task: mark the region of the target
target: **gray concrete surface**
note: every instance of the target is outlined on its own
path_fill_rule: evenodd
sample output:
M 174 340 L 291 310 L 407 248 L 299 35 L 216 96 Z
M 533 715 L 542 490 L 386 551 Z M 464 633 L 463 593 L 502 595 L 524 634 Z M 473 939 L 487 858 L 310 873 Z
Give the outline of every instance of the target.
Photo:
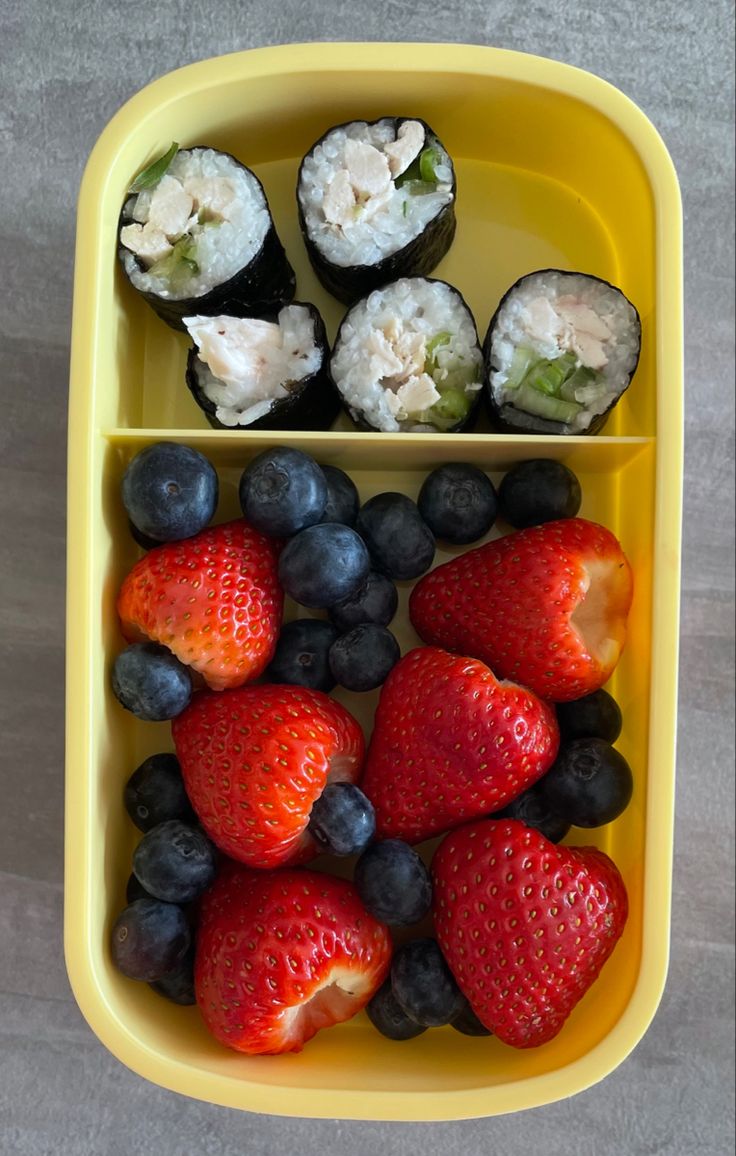
M 170 0 L 103 5 L 92 0 L 58 0 L 57 5 L 0 0 L 0 199 L 2 398 L 0 481 L 4 524 L 0 560 L 1 613 L 0 950 L 0 1152 L 5 1156 L 179 1156 L 289 1153 L 367 1156 L 379 1150 L 410 1156 L 428 1151 L 460 1156 L 492 1152 L 581 1156 L 719 1156 L 733 1150 L 733 333 L 733 17 L 726 0 L 700 0 L 693 4 L 631 0 L 515 3 L 511 0 L 324 0 L 320 9 L 296 0 L 222 0 L 216 5 Z M 66 979 L 61 948 L 62 901 L 65 434 L 75 201 L 84 161 L 103 126 L 122 103 L 151 78 L 196 59 L 257 45 L 319 39 L 415 39 L 468 41 L 536 52 L 590 69 L 624 90 L 653 118 L 671 151 L 682 183 L 686 229 L 686 451 L 680 714 L 672 962 L 666 994 L 652 1027 L 632 1056 L 605 1082 L 573 1100 L 517 1116 L 436 1126 L 312 1122 L 234 1113 L 169 1094 L 132 1075 L 102 1048 L 79 1015 Z

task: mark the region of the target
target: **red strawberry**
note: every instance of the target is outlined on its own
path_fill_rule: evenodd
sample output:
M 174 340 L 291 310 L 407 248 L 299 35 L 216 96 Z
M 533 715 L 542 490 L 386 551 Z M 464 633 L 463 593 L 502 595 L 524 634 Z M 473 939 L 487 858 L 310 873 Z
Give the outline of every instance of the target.
M 201 823 L 213 842 L 226 854 L 252 867 L 265 868 L 305 861 L 320 852 L 307 829 L 311 808 L 329 780 L 356 781 L 364 758 L 364 736 L 358 724 L 343 706 L 323 693 L 296 686 L 265 684 L 216 693 L 205 691 L 196 694 L 187 709 L 172 722 L 172 732 L 187 792 Z
M 615 536 L 602 526 L 579 518 L 555 521 L 516 532 L 465 553 L 428 574 L 414 588 L 410 600 L 410 617 L 423 641 L 483 659 L 499 676 L 521 682 L 549 701 L 568 701 L 591 693 L 606 683 L 617 663 L 624 643 L 633 590 L 631 568 Z
M 135 565 L 123 582 L 117 602 L 124 635 L 131 642 L 145 637 L 165 645 L 182 661 L 200 673 L 211 688 L 219 690 L 240 685 L 257 677 L 265 669 L 273 654 L 282 617 L 283 595 L 277 576 L 278 544 L 253 529 L 241 519 L 202 530 L 190 538 L 156 547 Z
M 553 763 L 560 741 L 554 711 L 528 690 L 510 683 L 500 683 L 483 663 L 433 648 L 419 648 L 405 655 L 389 674 L 381 693 L 361 787 L 374 805 L 378 838 L 396 837 L 414 843 L 504 806 L 543 775 Z
M 353 1017 L 368 1001 L 386 978 L 391 958 L 391 942 L 388 930 L 365 910 L 354 888 L 344 880 L 307 870 L 255 872 L 228 863 L 202 901 L 195 960 L 195 987 L 197 1002 L 207 1028 L 222 1043 L 238 1051 L 253 1054 L 272 1054 L 299 1050 L 318 1030 Z
M 597 849 L 553 845 L 537 831 L 516 820 L 484 821 L 463 827 L 446 838 L 436 853 L 432 864 L 435 930 L 448 964 L 477 1016 L 503 1042 L 522 1049 L 549 1042 L 560 1030 L 569 1014 L 595 981 L 623 931 L 628 911 L 627 893 L 615 863 Z

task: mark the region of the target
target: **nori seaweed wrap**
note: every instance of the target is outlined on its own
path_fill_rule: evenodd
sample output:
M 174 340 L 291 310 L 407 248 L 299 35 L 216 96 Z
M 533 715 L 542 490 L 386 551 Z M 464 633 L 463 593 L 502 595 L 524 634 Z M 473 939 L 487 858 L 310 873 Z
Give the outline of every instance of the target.
M 523 434 L 592 435 L 600 431 L 629 384 L 638 364 L 642 330 L 637 310 L 618 288 L 595 276 L 546 268 L 523 276 L 504 295 L 490 323 L 484 343 L 485 394 L 493 427 L 502 432 Z
M 166 323 L 176 330 L 184 330 L 182 318 L 192 314 L 252 316 L 275 311 L 294 299 L 295 275 L 276 232 L 263 188 L 256 175 L 229 154 L 201 146 L 179 150 L 174 144 L 167 154 L 137 177 L 122 209 L 118 231 L 118 255 L 129 281 Z
M 303 157 L 297 183 L 297 200 L 300 225 L 311 264 L 322 285 L 338 299 L 349 305 L 381 285 L 405 276 L 427 276 L 450 248 L 456 229 L 455 207 L 456 183 L 452 160 L 432 129 L 419 118 L 387 117 L 373 122 L 355 121 L 331 128 Z

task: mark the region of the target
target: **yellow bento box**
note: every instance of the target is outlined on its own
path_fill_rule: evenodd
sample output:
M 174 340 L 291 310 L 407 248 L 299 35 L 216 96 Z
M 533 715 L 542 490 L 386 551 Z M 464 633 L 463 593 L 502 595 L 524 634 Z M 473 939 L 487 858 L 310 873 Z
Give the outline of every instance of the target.
M 448 44 L 319 44 L 253 50 L 195 64 L 164 76 L 134 97 L 107 126 L 89 159 L 79 199 L 69 421 L 66 871 L 65 951 L 69 975 L 81 1010 L 102 1042 L 128 1067 L 163 1087 L 229 1107 L 296 1116 L 432 1121 L 510 1113 L 570 1096 L 600 1080 L 621 1062 L 644 1034 L 659 1002 L 667 969 L 673 818 L 682 461 L 681 215 L 677 179 L 663 142 L 645 116 L 620 92 L 591 74 L 548 60 L 496 49 Z M 572 832 L 571 842 L 594 843 L 610 853 L 624 875 L 632 908 L 624 937 L 599 980 L 555 1040 L 540 1048 L 517 1052 L 492 1039 L 471 1039 L 445 1027 L 398 1045 L 379 1036 L 364 1015 L 316 1037 L 300 1055 L 250 1058 L 226 1050 L 207 1035 L 196 1008 L 178 1008 L 115 972 L 108 951 L 109 928 L 122 907 L 135 834 L 122 805 L 122 786 L 142 757 L 172 747 L 168 725 L 140 723 L 116 704 L 109 687 L 110 666 L 122 643 L 115 615 L 115 591 L 139 553 L 128 532 L 118 487 L 126 464 L 143 445 L 166 438 L 185 441 L 207 454 L 221 474 L 219 519 L 238 515 L 237 480 L 244 466 L 262 447 L 288 442 L 352 473 L 364 498 L 390 488 L 415 496 L 427 469 L 458 458 L 485 468 L 496 481 L 513 462 L 539 456 L 564 461 L 580 476 L 584 497 L 581 514 L 604 523 L 620 537 L 637 577 L 629 640 L 611 687 L 624 712 L 620 748 L 635 770 L 633 803 L 615 823 L 593 832 Z M 118 213 L 130 178 L 173 141 L 226 149 L 255 169 L 265 187 L 279 234 L 298 275 L 298 298 L 317 303 L 332 335 L 344 309 L 321 289 L 310 269 L 298 229 L 294 190 L 299 158 L 328 127 L 344 120 L 419 115 L 432 125 L 457 163 L 457 240 L 434 274 L 459 287 L 474 313 L 481 336 L 504 290 L 526 271 L 551 266 L 590 272 L 620 286 L 642 314 L 643 340 L 640 368 L 602 435 L 588 438 L 475 434 L 383 434 L 355 432 L 345 417 L 326 433 L 212 432 L 184 386 L 185 337 L 167 328 L 125 282 L 115 261 Z M 368 727 L 376 694 L 339 696 Z M 417 642 L 405 614 L 407 588 L 394 627 L 403 649 Z

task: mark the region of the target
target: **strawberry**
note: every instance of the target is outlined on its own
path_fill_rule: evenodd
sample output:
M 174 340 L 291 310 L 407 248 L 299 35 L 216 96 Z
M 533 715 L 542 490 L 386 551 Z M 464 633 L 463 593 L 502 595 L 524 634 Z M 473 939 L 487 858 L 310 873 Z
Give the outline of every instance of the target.
M 224 1045 L 247 1054 L 273 1054 L 299 1050 L 318 1030 L 352 1018 L 368 1001 L 386 978 L 392 956 L 389 930 L 366 911 L 353 887 L 347 881 L 308 870 L 253 871 L 228 863 L 202 901 L 195 960 L 195 995 L 207 1029 Z
M 547 1043 L 560 1031 L 568 1015 L 594 982 L 623 932 L 629 906 L 624 883 L 614 863 L 598 849 L 558 846 L 517 820 L 486 820 L 466 826 L 450 834 L 439 847 L 432 864 L 434 891 L 433 912 L 437 937 L 452 972 L 481 1022 L 505 1043 L 520 1049 Z
M 361 728 L 344 707 L 321 692 L 290 685 L 263 684 L 221 692 L 201 691 L 172 723 L 172 733 L 188 796 L 204 829 L 216 845 L 229 856 L 252 867 L 265 868 L 305 861 L 320 852 L 307 829 L 311 808 L 329 780 L 355 781 L 363 764 L 364 740 Z
M 434 648 L 418 648 L 404 656 L 390 673 L 382 689 L 361 788 L 375 806 L 377 837 L 417 842 L 504 806 L 539 778 L 550 768 L 558 750 L 559 734 L 553 710 L 526 689 L 510 683 L 500 683 L 483 663 Z
M 154 548 L 135 565 L 123 582 L 118 599 L 118 611 L 125 637 L 132 642 L 147 638 L 166 646 L 182 661 L 200 673 L 209 687 L 219 690 L 238 686 L 259 676 L 273 657 L 282 615 L 283 595 L 277 576 L 278 545 L 240 519 L 204 529 L 192 537 Z
M 584 519 L 573 518 L 549 522 L 516 532 L 465 553 L 432 571 L 415 586 L 410 599 L 410 618 L 423 641 L 482 659 L 501 677 L 516 680 L 550 701 L 570 701 L 593 692 L 607 681 L 620 658 L 633 591 L 631 568 L 616 537 L 606 528 Z

